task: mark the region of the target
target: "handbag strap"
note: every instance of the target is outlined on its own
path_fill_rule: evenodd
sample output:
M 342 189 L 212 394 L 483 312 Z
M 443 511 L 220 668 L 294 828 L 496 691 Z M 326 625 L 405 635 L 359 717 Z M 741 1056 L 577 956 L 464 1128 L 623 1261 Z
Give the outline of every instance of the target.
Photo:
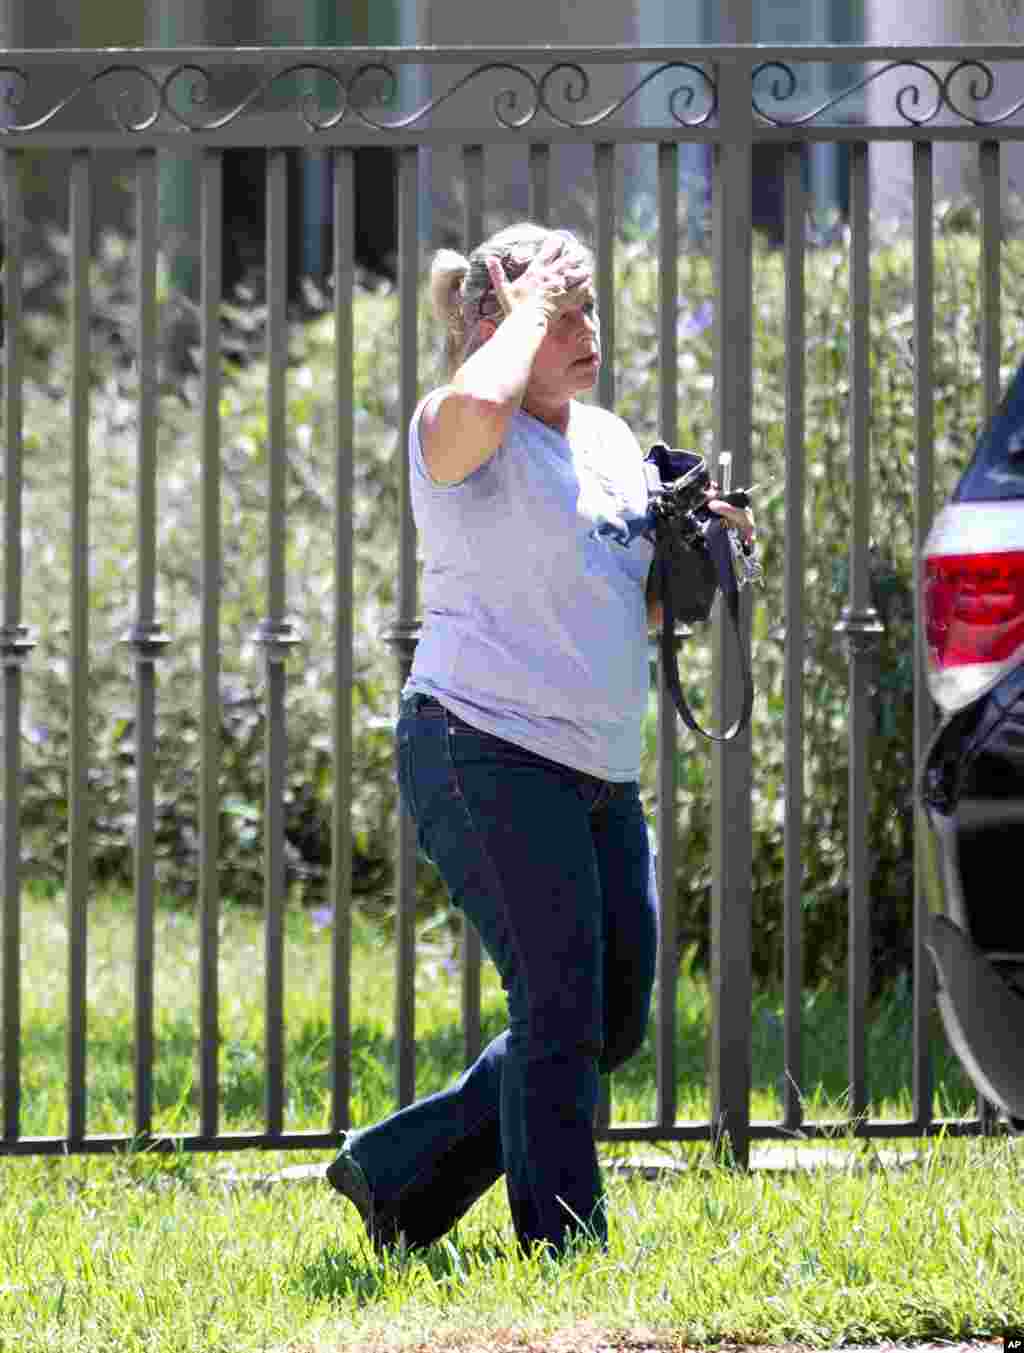
M 663 614 L 660 647 L 665 680 L 680 717 L 691 730 L 716 743 L 733 740 L 749 723 L 752 712 L 754 690 L 749 656 L 743 644 L 739 621 L 739 591 L 731 556 L 731 548 L 725 527 L 716 523 L 707 533 L 705 537 L 716 571 L 738 647 L 743 685 L 743 698 L 740 714 L 733 724 L 719 734 L 706 731 L 698 722 L 691 710 L 681 686 L 675 644 L 675 617 L 672 609 L 668 562 L 664 554 L 658 554 Z

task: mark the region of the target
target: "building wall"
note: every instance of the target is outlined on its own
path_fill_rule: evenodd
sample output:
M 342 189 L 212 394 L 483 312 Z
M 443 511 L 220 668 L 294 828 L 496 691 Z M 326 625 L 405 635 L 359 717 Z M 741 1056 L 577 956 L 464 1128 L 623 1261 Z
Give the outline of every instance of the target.
M 908 0 L 897 6 L 888 0 L 867 0 L 867 43 L 902 44 L 1020 41 L 1024 33 L 1021 0 Z M 912 176 L 910 143 L 875 143 L 871 148 L 872 203 L 876 211 L 886 220 L 904 224 L 910 217 Z M 933 160 L 937 203 L 976 192 L 978 181 L 978 147 L 936 142 Z M 1010 195 L 1024 196 L 1024 145 L 1006 145 L 1002 156 L 1004 168 L 1003 197 L 1008 209 Z M 1019 69 L 995 67 L 999 107 L 1024 99 L 1024 82 Z M 897 83 L 879 82 L 869 93 L 869 115 L 872 121 L 893 121 L 893 102 Z M 929 97 L 928 83 L 922 83 L 922 96 Z
M 620 44 L 634 42 L 638 34 L 633 0 L 523 0 L 507 4 L 467 5 L 464 0 L 428 0 L 420 6 L 416 40 L 433 45 L 519 45 L 552 43 Z M 592 224 L 594 188 L 592 148 L 585 142 L 554 147 L 551 165 L 551 220 L 571 228 L 588 230 Z M 432 151 L 424 168 L 423 192 L 432 205 L 431 243 L 471 247 L 478 242 L 462 240 L 462 169 L 460 145 Z M 486 153 L 486 230 L 526 215 L 529 207 L 528 153 L 526 136 L 515 147 L 489 147 Z M 478 75 L 468 87 L 436 110 L 431 123 L 442 128 L 496 127 L 492 101 L 504 89 L 515 89 L 521 101 L 529 99 L 529 86 L 506 71 Z M 572 110 L 577 117 L 623 96 L 636 82 L 634 68 L 590 67 L 592 97 Z M 433 69 L 419 90 L 409 92 L 423 98 L 441 98 L 475 68 L 469 63 Z M 636 151 L 626 150 L 619 158 L 619 208 L 636 172 Z M 552 124 L 541 114 L 536 124 L 541 133 Z
M 0 0 L 0 47 L 35 47 L 42 48 L 143 45 L 145 38 L 144 0 L 64 0 L 48 4 L 22 0 Z M 23 188 L 28 221 L 65 223 L 68 211 L 67 192 L 70 157 L 50 154 L 44 157 L 25 155 Z M 130 190 L 131 158 L 108 153 L 98 157 L 93 189 L 94 218 L 104 226 L 122 230 L 130 229 L 135 212 Z M 74 73 L 69 69 L 49 80 L 38 74 L 31 83 L 20 112 L 0 103 L 0 117 L 33 117 L 74 89 Z M 86 127 L 108 122 L 111 91 L 85 91 L 74 104 L 75 117 Z

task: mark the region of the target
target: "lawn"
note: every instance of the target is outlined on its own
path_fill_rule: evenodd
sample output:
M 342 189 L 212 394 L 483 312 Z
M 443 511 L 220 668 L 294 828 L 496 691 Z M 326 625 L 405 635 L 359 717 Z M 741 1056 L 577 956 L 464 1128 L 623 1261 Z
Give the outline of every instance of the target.
M 515 1253 L 502 1189 L 492 1190 L 448 1240 L 423 1255 L 372 1256 L 353 1210 L 320 1182 L 266 1184 L 282 1166 L 327 1161 L 327 1154 L 156 1155 L 0 1160 L 0 1349 L 156 1353 L 295 1349 L 307 1353 L 400 1346 L 448 1348 L 670 1348 L 723 1342 L 829 1344 L 891 1340 L 988 1338 L 1024 1320 L 1024 1213 L 1021 1152 L 1014 1138 L 913 1142 L 914 1157 L 900 1164 L 837 1129 L 842 1165 L 820 1170 L 738 1172 L 710 1164 L 700 1144 L 663 1152 L 666 1171 L 656 1179 L 609 1167 L 612 1226 L 608 1252 L 583 1251 L 559 1264 Z M 131 1126 L 131 916 L 123 899 L 99 898 L 89 912 L 89 1131 L 126 1132 Z M 66 930 L 61 898 L 34 896 L 26 900 L 23 933 L 24 1133 L 62 1133 L 64 1121 L 63 1025 Z M 185 909 L 161 908 L 157 925 L 157 1126 L 170 1132 L 195 1130 L 195 920 Z M 221 936 L 224 1127 L 259 1127 L 261 1111 L 262 947 L 258 916 L 227 906 Z M 296 907 L 287 923 L 288 1128 L 325 1126 L 329 932 Z M 361 922 L 354 953 L 354 1120 L 366 1122 L 391 1106 L 391 951 L 385 936 Z M 458 980 L 450 937 L 442 924 L 422 935 L 418 1007 L 418 1087 L 423 1092 L 445 1082 L 459 1067 Z M 814 1117 L 843 1115 L 845 1003 L 839 993 L 807 993 L 805 1078 Z M 909 1110 L 908 993 L 898 988 L 877 1005 L 870 1032 L 873 1116 L 905 1116 Z M 681 1117 L 707 1116 L 703 1050 L 708 1004 L 706 981 L 686 967 L 678 996 Z M 778 996 L 760 993 L 755 1013 L 754 1117 L 777 1117 L 781 1051 Z M 614 1119 L 635 1121 L 653 1113 L 652 1053 L 647 1049 L 614 1084 Z M 970 1113 L 974 1098 L 948 1054 L 938 1046 L 936 1112 Z M 485 1026 L 500 1023 L 500 993 L 489 972 L 484 983 Z

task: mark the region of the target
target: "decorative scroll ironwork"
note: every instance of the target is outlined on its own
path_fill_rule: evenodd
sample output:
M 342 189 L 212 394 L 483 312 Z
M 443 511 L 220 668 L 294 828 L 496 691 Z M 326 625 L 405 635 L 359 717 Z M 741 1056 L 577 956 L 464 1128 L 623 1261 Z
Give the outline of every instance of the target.
M 952 89 L 953 82 L 968 72 L 979 74 L 983 83 L 979 84 L 976 78 L 971 79 L 968 86 L 968 92 L 971 99 L 978 103 L 991 97 L 995 89 L 995 79 L 990 66 L 975 58 L 963 60 L 955 64 L 947 73 L 944 80 L 944 95 L 948 106 L 956 115 L 977 126 L 993 126 L 1008 120 L 1024 108 L 1023 98 L 997 115 L 986 118 L 977 117 L 960 107 L 953 97 Z
M 528 96 L 524 107 L 520 112 L 520 95 L 515 88 L 505 88 L 493 97 L 492 106 L 495 117 L 499 124 L 508 129 L 520 129 L 530 124 L 536 116 L 539 105 L 537 94 L 538 80 L 524 67 L 515 63 L 491 62 L 477 67 L 461 77 L 446 91 L 403 118 L 386 121 L 371 118 L 364 108 L 355 110 L 358 121 L 382 131 L 411 129 L 426 119 L 438 108 L 452 99 L 460 91 L 483 76 L 497 72 L 507 73 L 523 81 Z M 356 79 L 360 78 L 361 72 L 356 72 Z
M 922 62 L 909 59 L 890 62 L 802 115 L 794 117 L 779 117 L 768 112 L 759 101 L 755 93 L 752 97 L 753 111 L 765 121 L 777 126 L 798 126 L 810 123 L 895 70 L 911 70 L 930 79 L 935 86 L 933 102 L 918 111 L 922 98 L 919 85 L 912 82 L 901 87 L 897 92 L 895 101 L 897 112 L 910 125 L 923 125 L 933 119 L 944 106 L 944 79 Z M 798 80 L 791 66 L 781 61 L 767 61 L 755 67 L 752 73 L 752 88 L 760 77 L 771 70 L 776 73 L 771 88 L 772 97 L 779 104 L 796 95 Z
M 991 66 L 974 57 L 956 62 L 943 74 L 919 60 L 910 58 L 890 61 L 865 77 L 798 116 L 780 116 L 766 108 L 755 93 L 758 79 L 773 73 L 770 89 L 772 99 L 779 105 L 796 96 L 799 81 L 791 65 L 779 60 L 765 61 L 752 70 L 752 106 L 756 115 L 774 126 L 793 127 L 810 124 L 894 71 L 913 72 L 911 79 L 899 88 L 895 97 L 895 107 L 900 117 L 911 126 L 924 126 L 944 112 L 978 127 L 994 126 L 1010 119 L 1024 108 L 1024 98 L 996 115 L 984 117 L 968 110 L 954 96 L 953 83 L 970 75 L 966 94 L 977 105 L 994 95 L 996 82 Z M 922 93 L 922 83 L 929 87 Z
M 689 117 L 686 113 L 693 108 L 697 97 L 697 91 L 693 85 L 680 85 L 671 91 L 668 98 L 668 112 L 673 121 L 682 126 L 695 127 L 707 124 L 717 110 L 717 86 L 709 74 L 699 66 L 686 62 L 665 62 L 651 71 L 625 95 L 588 117 L 573 119 L 560 114 L 552 105 L 548 88 L 557 76 L 568 76 L 563 92 L 565 103 L 572 105 L 582 103 L 590 94 L 590 80 L 585 70 L 576 63 L 562 62 L 549 68 L 537 82 L 537 102 L 551 118 L 563 126 L 574 129 L 591 128 L 606 122 L 656 79 L 667 72 L 685 71 L 699 77 L 704 84 L 707 105 L 704 111 Z
M 140 133 L 153 129 L 160 120 L 195 133 L 219 132 L 275 98 L 284 98 L 312 133 L 329 131 L 347 120 L 384 132 L 411 130 L 426 123 L 434 112 L 471 85 L 496 74 L 512 77 L 516 84 L 508 84 L 494 95 L 491 106 L 498 125 L 510 130 L 526 129 L 542 111 L 554 122 L 569 129 L 593 128 L 609 121 L 654 81 L 670 72 L 691 74 L 695 80 L 671 88 L 667 98 L 667 117 L 678 126 L 695 127 L 707 124 L 717 111 L 717 86 L 711 75 L 698 65 L 682 61 L 664 62 L 643 76 L 627 93 L 588 115 L 573 116 L 571 111 L 591 97 L 591 77 L 579 63 L 559 61 L 538 74 L 515 62 L 488 61 L 459 76 L 450 87 L 404 116 L 375 115 L 374 109 L 385 109 L 398 94 L 399 81 L 394 68 L 382 62 L 364 63 L 353 69 L 306 61 L 285 66 L 259 81 L 243 98 L 217 104 L 212 74 L 200 64 L 186 61 L 159 77 L 143 65 L 114 64 L 98 72 L 39 116 L 22 122 L 16 118 L 28 92 L 29 77 L 16 66 L 0 67 L 0 84 L 8 84 L 3 99 L 9 116 L 0 118 L 0 135 L 34 132 L 52 123 L 88 91 L 118 78 L 139 80 L 152 106 L 133 116 L 127 105 L 132 92 L 124 89 L 112 113 L 121 131 Z M 560 96 L 556 86 L 564 78 Z
M 119 63 L 107 67 L 95 73 L 64 98 L 38 118 L 20 124 L 16 119 L 17 112 L 23 103 L 29 87 L 29 80 L 25 72 L 15 66 L 0 66 L 0 105 L 7 113 L 0 112 L 0 133 L 25 133 L 39 130 L 57 118 L 65 110 L 78 101 L 90 90 L 100 90 L 117 80 L 137 82 L 135 90 L 122 86 L 112 110 L 112 115 L 122 131 L 142 133 L 155 127 L 165 103 L 161 83 L 146 66 Z M 152 106 L 138 114 L 139 102 L 150 102 Z M 133 103 L 138 115 L 130 116 Z
M 360 102 L 386 104 L 397 92 L 398 82 L 393 68 L 380 63 L 368 63 L 348 72 L 317 62 L 303 62 L 288 66 L 263 79 L 244 98 L 211 117 L 196 116 L 192 109 L 203 109 L 210 101 L 211 77 L 205 69 L 195 63 L 185 63 L 172 70 L 163 81 L 163 107 L 170 119 L 193 132 L 209 132 L 222 130 L 268 99 L 276 89 L 295 99 L 295 110 L 311 132 L 327 131 L 340 124 L 353 112 L 364 123 L 381 129 L 402 123 L 379 123 L 359 107 Z M 303 77 L 319 79 L 320 89 L 304 88 L 292 89 L 294 82 Z
M 463 72 L 448 87 L 408 113 L 389 116 L 386 110 L 396 102 L 401 84 L 395 67 L 383 61 L 365 61 L 355 67 L 306 59 L 257 76 L 245 97 L 217 98 L 212 71 L 192 60 L 167 70 L 121 60 L 92 73 L 73 90 L 37 116 L 18 120 L 29 96 L 30 76 L 18 65 L 0 66 L 0 136 L 35 132 L 50 126 L 91 92 L 98 95 L 121 131 L 136 134 L 165 129 L 214 134 L 231 126 L 252 110 L 272 106 L 296 113 L 311 133 L 327 132 L 346 122 L 385 133 L 409 131 L 427 126 L 433 114 L 470 86 L 495 76 L 507 78 L 490 103 L 498 126 L 515 131 L 531 127 L 542 117 L 565 129 L 585 131 L 606 125 L 663 77 L 681 77 L 666 94 L 666 124 L 693 129 L 710 124 L 718 112 L 718 88 L 713 67 L 681 59 L 665 61 L 648 70 L 625 94 L 586 114 L 582 109 L 592 98 L 592 76 L 579 61 L 560 60 L 537 72 L 514 60 L 490 60 Z M 754 116 L 775 127 L 799 127 L 814 123 L 896 71 L 906 77 L 895 93 L 895 113 L 908 126 L 924 126 L 942 115 L 980 127 L 995 126 L 1024 111 L 1024 98 L 985 117 L 980 107 L 996 95 L 996 79 L 991 64 L 973 56 L 952 63 L 947 71 L 912 56 L 886 61 L 860 79 L 801 112 L 786 114 L 784 106 L 799 95 L 797 65 L 781 58 L 763 61 L 751 71 L 751 103 Z M 240 56 L 239 65 L 216 67 L 230 77 L 253 71 Z M 857 48 L 843 51 L 845 62 L 857 62 Z

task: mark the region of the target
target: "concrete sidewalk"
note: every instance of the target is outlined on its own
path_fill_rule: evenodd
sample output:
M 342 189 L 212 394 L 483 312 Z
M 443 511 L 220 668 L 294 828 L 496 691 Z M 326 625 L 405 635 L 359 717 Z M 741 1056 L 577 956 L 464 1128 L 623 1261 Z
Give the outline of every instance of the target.
M 920 1159 L 922 1152 L 916 1149 L 873 1148 L 869 1142 L 859 1140 L 855 1149 L 792 1143 L 751 1146 L 750 1167 L 753 1171 L 786 1172 L 827 1169 L 854 1172 L 905 1168 Z M 316 1184 L 325 1178 L 327 1163 L 291 1165 L 272 1172 L 238 1170 L 232 1163 L 217 1167 L 225 1182 L 241 1187 L 268 1188 L 283 1184 Z M 648 1152 L 604 1160 L 601 1165 L 606 1174 L 655 1180 L 697 1171 L 704 1167 L 674 1160 L 664 1153 Z

